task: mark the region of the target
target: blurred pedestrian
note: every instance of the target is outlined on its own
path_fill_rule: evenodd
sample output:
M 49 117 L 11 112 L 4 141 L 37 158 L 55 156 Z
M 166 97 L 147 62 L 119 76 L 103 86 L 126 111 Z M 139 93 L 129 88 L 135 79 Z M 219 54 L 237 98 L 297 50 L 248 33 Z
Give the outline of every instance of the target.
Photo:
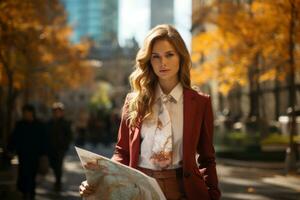
M 47 132 L 48 150 L 49 162 L 50 166 L 53 170 L 55 177 L 55 181 L 54 188 L 56 191 L 60 191 L 61 187 L 63 171 L 63 161 L 70 144 L 72 136 L 71 125 L 69 121 L 65 119 L 64 114 L 64 105 L 60 102 L 55 102 L 52 107 L 52 112 L 53 116 L 50 120 L 47 125 Z
M 23 200 L 31 200 L 35 199 L 36 178 L 40 156 L 44 155 L 46 152 L 45 145 L 46 147 L 46 142 L 44 126 L 40 121 L 36 119 L 35 110 L 32 105 L 28 104 L 23 106 L 22 111 L 22 119 L 17 122 L 14 129 L 9 143 L 8 148 L 10 152 L 16 152 L 18 159 L 19 164 L 18 165 L 17 188 L 23 195 Z
M 110 132 L 111 142 L 116 143 L 117 141 L 118 126 L 119 126 L 121 120 L 120 113 L 119 109 L 114 108 L 111 113 L 110 116 L 110 122 L 111 126 L 110 127 Z
M 128 94 L 124 104 L 118 139 L 112 159 L 139 170 L 156 179 L 167 199 L 212 200 L 220 200 L 220 192 L 216 170 L 215 153 L 213 145 L 213 115 L 210 95 L 199 93 L 191 88 L 190 72 L 191 64 L 191 58 L 182 38 L 175 28 L 170 25 L 158 25 L 150 31 L 136 57 L 136 68 L 130 77 L 132 93 Z M 95 186 L 89 186 L 85 180 L 80 187 L 80 194 L 85 197 L 94 192 Z
M 79 115 L 76 122 L 76 132 L 77 134 L 75 144 L 76 146 L 83 147 L 85 145 L 87 132 L 88 121 L 89 117 L 87 112 L 83 110 L 82 109 L 79 113 Z

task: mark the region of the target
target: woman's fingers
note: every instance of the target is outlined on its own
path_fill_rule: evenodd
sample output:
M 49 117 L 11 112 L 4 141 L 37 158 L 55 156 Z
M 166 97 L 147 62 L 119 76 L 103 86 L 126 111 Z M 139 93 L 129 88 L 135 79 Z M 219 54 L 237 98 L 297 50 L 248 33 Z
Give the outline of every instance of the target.
M 208 168 L 202 168 L 200 169 L 199 170 L 202 175 L 204 175 L 206 173 L 206 169 Z
M 79 187 L 79 190 L 80 196 L 88 196 L 94 193 L 96 188 L 95 187 L 95 186 L 90 185 L 86 182 L 88 181 L 83 181 Z

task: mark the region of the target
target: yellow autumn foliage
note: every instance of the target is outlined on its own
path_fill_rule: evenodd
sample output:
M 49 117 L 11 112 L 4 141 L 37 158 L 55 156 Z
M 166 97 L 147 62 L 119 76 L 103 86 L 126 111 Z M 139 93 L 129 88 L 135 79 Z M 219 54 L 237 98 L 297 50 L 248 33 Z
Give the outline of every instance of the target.
M 84 66 L 83 62 L 90 46 L 87 41 L 77 44 L 73 44 L 69 41 L 73 30 L 67 24 L 65 11 L 59 0 L 4 0 L 0 2 L 0 35 L 1 39 L 0 46 L 0 88 L 12 87 L 14 91 L 30 90 L 34 93 L 41 85 L 54 93 L 61 88 L 76 87 L 85 82 L 90 81 L 92 73 L 90 68 Z M 12 86 L 8 84 L 11 80 L 13 82 Z
M 284 80 L 284 76 L 288 73 L 288 63 L 290 58 L 288 45 L 289 41 L 289 30 L 291 17 L 289 14 L 291 10 L 291 5 L 294 5 L 298 13 L 300 13 L 300 0 L 280 0 L 276 1 L 268 0 L 252 0 L 254 1 L 236 3 L 233 1 L 216 1 L 212 4 L 203 5 L 201 8 L 202 12 L 209 13 L 204 11 L 209 9 L 210 13 L 203 17 L 206 18 L 196 21 L 202 24 L 193 24 L 194 28 L 198 25 L 206 30 L 194 34 L 192 40 L 192 58 L 194 65 L 192 72 L 192 77 L 193 81 L 199 84 L 204 84 L 212 79 L 218 82 L 220 92 L 225 94 L 236 84 L 244 85 L 249 83 L 249 73 L 256 67 L 255 75 L 251 77 L 261 82 L 273 80 Z M 300 19 L 298 15 L 296 24 L 295 39 L 297 43 L 293 45 L 299 46 L 300 38 Z M 294 53 L 296 69 L 296 73 L 299 74 L 300 49 L 297 47 Z M 211 12 L 214 8 L 215 12 Z

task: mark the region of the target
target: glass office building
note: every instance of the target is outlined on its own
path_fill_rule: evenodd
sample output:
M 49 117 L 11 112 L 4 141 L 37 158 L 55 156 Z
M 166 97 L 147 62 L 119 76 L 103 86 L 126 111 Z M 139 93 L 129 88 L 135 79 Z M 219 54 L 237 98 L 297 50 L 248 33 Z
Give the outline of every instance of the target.
M 81 38 L 86 37 L 90 38 L 97 43 L 103 43 L 117 39 L 118 31 L 118 0 L 61 0 L 67 12 L 68 16 L 68 22 L 73 26 L 74 30 L 72 37 L 72 41 L 76 43 L 80 41 Z

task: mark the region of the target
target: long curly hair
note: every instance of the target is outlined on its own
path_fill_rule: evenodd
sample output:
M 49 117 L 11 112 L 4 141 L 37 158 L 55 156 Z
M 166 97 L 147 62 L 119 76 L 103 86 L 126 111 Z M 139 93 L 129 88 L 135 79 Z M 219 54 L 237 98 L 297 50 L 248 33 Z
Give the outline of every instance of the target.
M 128 118 L 130 127 L 135 127 L 138 123 L 151 116 L 153 112 L 152 107 L 154 103 L 155 95 L 155 89 L 158 82 L 158 79 L 154 72 L 150 61 L 153 47 L 155 41 L 160 40 L 166 40 L 171 43 L 179 55 L 180 61 L 180 65 L 178 75 L 178 79 L 184 88 L 191 88 L 190 73 L 191 64 L 191 60 L 190 55 L 184 41 L 178 32 L 173 26 L 167 24 L 163 24 L 155 27 L 149 32 L 144 41 L 143 45 L 140 49 L 137 54 L 136 59 L 135 69 L 130 76 L 130 81 L 132 92 L 131 98 L 128 99 Z

